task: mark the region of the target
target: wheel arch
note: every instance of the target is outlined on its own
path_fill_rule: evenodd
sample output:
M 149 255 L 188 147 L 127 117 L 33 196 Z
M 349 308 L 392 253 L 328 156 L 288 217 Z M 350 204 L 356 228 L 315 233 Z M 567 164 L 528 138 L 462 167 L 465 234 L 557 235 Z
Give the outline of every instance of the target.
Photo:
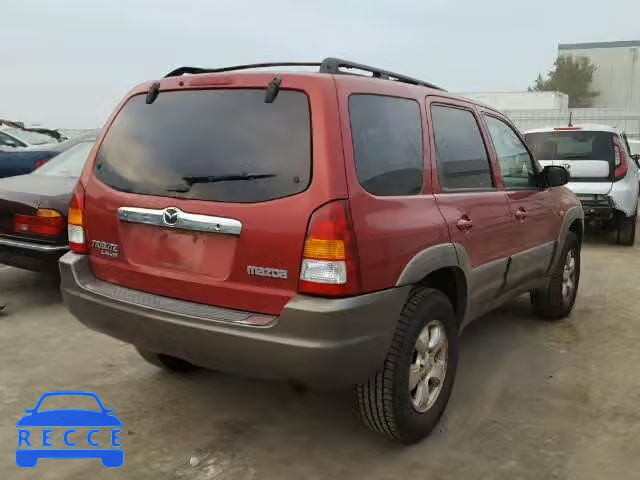
M 569 231 L 573 232 L 576 236 L 581 247 L 583 241 L 584 231 L 584 224 L 582 220 L 577 218 L 572 221 L 572 222 L 569 227 Z
M 578 236 L 579 243 L 581 247 L 584 231 L 584 213 L 581 206 L 575 206 L 568 209 L 565 214 L 563 220 L 558 236 L 557 242 L 553 257 L 549 267 L 548 272 L 552 272 L 556 268 L 561 256 L 567 236 L 570 231 L 574 233 Z
M 468 311 L 469 299 L 469 262 L 463 246 L 449 243 L 432 246 L 419 252 L 407 263 L 395 286 L 412 285 L 416 287 L 429 287 L 442 291 L 449 299 L 454 309 L 459 326 L 463 326 L 463 321 Z

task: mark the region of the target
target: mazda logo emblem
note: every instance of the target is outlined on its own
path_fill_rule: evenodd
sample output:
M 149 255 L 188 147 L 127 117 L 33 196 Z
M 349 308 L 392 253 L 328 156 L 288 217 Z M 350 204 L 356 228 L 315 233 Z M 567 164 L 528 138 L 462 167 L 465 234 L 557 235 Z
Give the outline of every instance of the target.
M 163 223 L 168 226 L 175 226 L 178 221 L 180 211 L 174 207 L 169 207 L 164 210 L 162 218 L 163 218 Z

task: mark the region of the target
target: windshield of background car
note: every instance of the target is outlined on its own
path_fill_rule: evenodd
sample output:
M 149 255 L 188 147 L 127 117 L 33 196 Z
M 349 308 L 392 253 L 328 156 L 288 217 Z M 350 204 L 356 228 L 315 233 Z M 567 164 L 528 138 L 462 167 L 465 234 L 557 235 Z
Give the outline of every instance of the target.
M 96 158 L 95 175 L 99 180 L 117 190 L 139 194 L 240 203 L 260 202 L 293 195 L 304 191 L 309 184 L 311 175 L 311 131 L 308 97 L 303 92 L 282 90 L 272 103 L 264 103 L 265 91 L 256 89 L 217 89 L 161 92 L 152 104 L 146 104 L 144 95 L 133 96 L 121 110 L 105 137 Z
M 595 131 L 554 131 L 548 132 L 529 133 L 525 135 L 526 141 L 538 160 L 605 160 L 610 162 L 614 161 L 614 153 L 613 134 L 609 132 Z
M 88 142 L 81 142 L 71 147 L 67 150 L 59 154 L 39 168 L 34 173 L 40 175 L 62 176 L 69 177 L 78 177 L 80 176 L 89 154 L 95 142 L 92 141 Z
M 11 127 L 9 128 L 2 129 L 2 131 L 7 133 L 31 145 L 42 145 L 52 143 L 58 143 L 56 139 L 50 136 L 38 133 Z

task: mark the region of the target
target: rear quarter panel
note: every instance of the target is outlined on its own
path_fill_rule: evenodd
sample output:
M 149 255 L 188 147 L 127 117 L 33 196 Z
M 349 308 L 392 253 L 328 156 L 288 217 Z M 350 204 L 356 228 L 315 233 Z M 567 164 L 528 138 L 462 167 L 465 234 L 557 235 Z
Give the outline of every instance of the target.
M 640 176 L 638 167 L 633 159 L 628 158 L 628 171 L 624 178 L 613 183 L 610 194 L 617 208 L 622 211 L 628 217 L 635 215 L 637 210 L 640 182 Z
M 419 252 L 431 246 L 451 242 L 446 225 L 433 197 L 430 183 L 431 169 L 429 158 L 430 140 L 426 133 L 426 120 L 423 101 L 426 89 L 388 82 L 373 82 L 369 79 L 336 77 L 346 174 L 352 217 L 357 241 L 363 290 L 368 292 L 394 287 L 407 263 Z M 423 136 L 423 151 L 424 169 L 422 194 L 411 196 L 375 196 L 367 192 L 360 184 L 357 177 L 351 133 L 349 110 L 349 97 L 353 94 L 369 94 L 395 96 L 415 100 L 420 108 Z

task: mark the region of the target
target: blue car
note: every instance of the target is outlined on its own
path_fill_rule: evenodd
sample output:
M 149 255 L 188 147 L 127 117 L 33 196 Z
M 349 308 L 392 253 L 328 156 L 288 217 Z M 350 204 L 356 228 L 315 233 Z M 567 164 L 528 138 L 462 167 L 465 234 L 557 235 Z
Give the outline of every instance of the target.
M 85 141 L 87 136 L 97 136 L 97 130 L 88 130 L 85 135 L 69 140 L 64 141 L 59 143 L 52 139 L 52 143 L 23 146 L 7 143 L 0 135 L 0 178 L 24 175 L 32 172 L 40 167 L 57 155 L 67 150 L 81 141 Z
M 16 450 L 16 463 L 20 468 L 34 468 L 40 458 L 74 459 L 99 458 L 105 468 L 117 468 L 123 465 L 124 459 L 124 453 L 119 442 L 122 423 L 114 414 L 114 410 L 105 408 L 97 395 L 91 392 L 71 391 L 60 391 L 43 394 L 34 408 L 25 410 L 26 415 L 19 420 L 16 425 L 19 429 L 18 446 Z M 39 411 L 41 405 L 46 398 L 59 396 L 76 397 L 92 397 L 96 402 L 100 410 L 61 409 L 55 410 Z M 100 432 L 100 428 L 110 429 L 110 448 L 100 448 L 100 444 L 94 437 Z M 65 428 L 62 438 L 65 448 L 53 448 L 52 440 L 53 428 Z M 83 438 L 77 434 L 76 428 L 87 428 L 91 428 L 86 436 L 87 448 L 76 448 Z M 75 436 L 72 443 L 71 435 Z

